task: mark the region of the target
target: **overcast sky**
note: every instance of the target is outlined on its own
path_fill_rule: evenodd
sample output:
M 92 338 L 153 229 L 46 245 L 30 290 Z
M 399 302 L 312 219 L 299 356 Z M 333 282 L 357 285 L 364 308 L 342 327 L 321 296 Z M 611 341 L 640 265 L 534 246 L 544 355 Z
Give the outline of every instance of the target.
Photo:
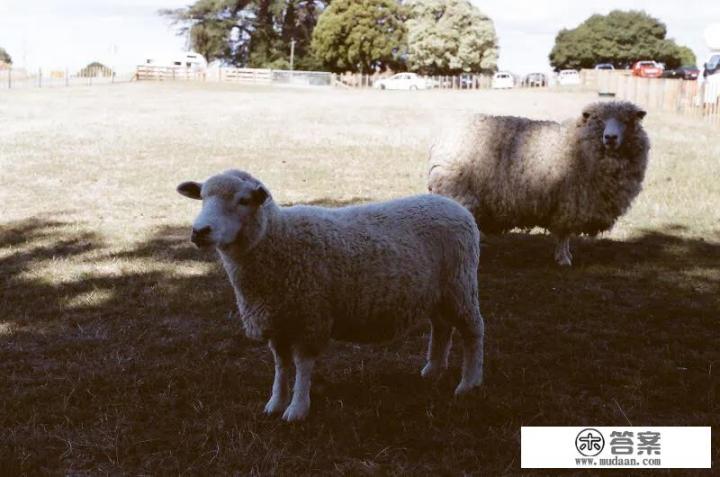
M 0 45 L 9 51 L 17 66 L 76 69 L 96 60 L 113 65 L 118 69 L 131 69 L 148 57 L 165 58 L 183 50 L 186 41 L 176 35 L 166 19 L 156 14 L 159 9 L 180 7 L 192 2 L 188 0 L 0 0 Z M 707 53 L 703 39 L 703 30 L 709 23 L 720 22 L 720 2 L 714 0 L 472 0 L 476 5 L 493 19 L 500 41 L 499 67 L 519 73 L 549 69 L 547 57 L 558 29 L 575 27 L 592 13 L 606 13 L 613 9 L 643 9 L 667 24 L 668 36 L 690 47 L 703 59 Z

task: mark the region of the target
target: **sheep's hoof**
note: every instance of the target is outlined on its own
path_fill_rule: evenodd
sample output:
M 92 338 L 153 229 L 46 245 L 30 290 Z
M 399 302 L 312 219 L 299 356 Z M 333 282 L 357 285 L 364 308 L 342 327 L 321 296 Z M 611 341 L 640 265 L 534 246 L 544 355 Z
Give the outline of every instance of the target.
M 473 391 L 479 388 L 480 382 L 473 384 L 469 384 L 465 382 L 461 382 L 456 388 L 454 393 L 456 397 L 466 396 Z
M 292 404 L 284 411 L 282 418 L 284 421 L 291 422 L 296 422 L 301 421 L 305 419 L 309 413 L 309 404 L 306 405 Z
M 564 256 L 556 258 L 556 260 L 557 264 L 564 267 L 568 267 L 572 266 L 572 261 L 570 257 Z
M 557 264 L 561 266 L 568 266 L 568 267 L 572 265 L 572 256 L 570 253 L 560 252 L 561 253 L 556 253 L 554 257 Z
M 265 406 L 264 411 L 265 414 L 272 415 L 281 413 L 287 408 L 288 404 L 288 400 L 279 398 L 274 396 L 272 396 Z
M 433 379 L 437 378 L 441 376 L 445 370 L 442 366 L 435 364 L 429 361 L 421 371 L 421 377 L 428 379 Z

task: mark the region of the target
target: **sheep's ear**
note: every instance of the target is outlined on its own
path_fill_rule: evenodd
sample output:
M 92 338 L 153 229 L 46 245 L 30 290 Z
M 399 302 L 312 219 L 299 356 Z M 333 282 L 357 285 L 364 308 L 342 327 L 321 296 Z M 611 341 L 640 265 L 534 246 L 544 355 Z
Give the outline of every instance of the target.
M 176 190 L 179 194 L 192 199 L 201 200 L 201 192 L 202 184 L 197 182 L 191 181 L 187 181 L 178 185 Z
M 639 110 L 635 113 L 636 115 L 637 120 L 641 120 L 646 116 L 647 112 L 643 110 Z
M 269 195 L 268 191 L 262 186 L 258 186 L 257 188 L 252 191 L 251 196 L 252 203 L 259 206 L 263 204 L 267 199 Z

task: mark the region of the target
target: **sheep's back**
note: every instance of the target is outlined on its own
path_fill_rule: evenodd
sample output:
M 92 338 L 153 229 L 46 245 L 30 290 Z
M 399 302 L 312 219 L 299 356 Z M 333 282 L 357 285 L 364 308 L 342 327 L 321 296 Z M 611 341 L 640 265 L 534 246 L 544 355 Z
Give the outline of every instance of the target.
M 435 310 L 447 287 L 455 286 L 462 269 L 469 266 L 476 274 L 479 254 L 479 233 L 471 215 L 457 203 L 438 196 L 426 195 L 380 203 L 336 209 L 298 208 L 289 212 L 295 237 L 304 237 L 292 246 L 305 255 L 306 263 L 313 263 L 303 272 L 304 294 L 313 295 L 335 319 L 332 333 L 335 338 L 353 341 L 373 341 L 389 339 Z
M 516 227 L 544 226 L 551 216 L 553 199 L 566 177 L 570 163 L 564 148 L 568 131 L 563 125 L 553 122 L 506 116 L 490 116 L 478 115 L 465 120 L 458 126 L 445 131 L 431 149 L 429 179 L 429 188 L 432 192 L 452 197 L 472 211 L 482 231 L 497 232 Z

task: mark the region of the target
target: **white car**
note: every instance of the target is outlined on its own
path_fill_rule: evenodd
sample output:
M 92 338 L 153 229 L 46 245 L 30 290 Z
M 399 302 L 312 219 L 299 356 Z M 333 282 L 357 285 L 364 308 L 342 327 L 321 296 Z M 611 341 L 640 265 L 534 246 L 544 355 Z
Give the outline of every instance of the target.
M 429 86 L 427 81 L 423 78 L 414 73 L 399 73 L 390 77 L 379 80 L 374 83 L 373 87 L 378 89 L 397 90 L 412 90 L 427 89 Z
M 566 70 L 561 70 L 558 74 L 558 84 L 563 86 L 572 85 L 580 85 L 580 76 L 578 70 L 568 69 Z
M 500 71 L 495 73 L 492 78 L 491 87 L 494 89 L 508 89 L 513 88 L 515 82 L 512 73 Z

